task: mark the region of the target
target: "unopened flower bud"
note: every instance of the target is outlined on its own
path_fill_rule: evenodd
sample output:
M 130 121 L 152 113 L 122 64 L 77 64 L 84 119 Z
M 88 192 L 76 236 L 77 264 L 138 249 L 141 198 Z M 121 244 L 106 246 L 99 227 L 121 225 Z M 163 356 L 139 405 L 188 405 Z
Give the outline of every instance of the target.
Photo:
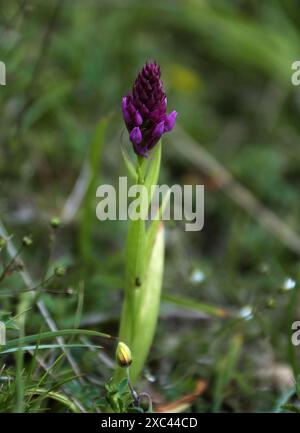
M 2 237 L 0 237 L 0 250 L 6 247 L 7 243 L 6 239 L 5 239 Z
M 27 247 L 31 246 L 33 242 L 31 237 L 27 236 L 24 236 L 22 240 L 22 242 L 23 246 Z
M 120 367 L 128 367 L 131 365 L 132 361 L 132 357 L 131 352 L 129 348 L 125 343 L 121 342 L 119 342 L 117 347 L 116 354 L 116 360 Z
M 66 272 L 66 268 L 62 266 L 59 266 L 55 268 L 54 271 L 54 272 L 57 277 L 61 277 L 65 276 Z
M 275 307 L 275 300 L 273 298 L 269 298 L 266 303 L 267 308 L 271 309 Z
M 58 217 L 54 217 L 50 220 L 50 224 L 53 229 L 57 229 L 60 225 L 61 222 L 59 218 Z

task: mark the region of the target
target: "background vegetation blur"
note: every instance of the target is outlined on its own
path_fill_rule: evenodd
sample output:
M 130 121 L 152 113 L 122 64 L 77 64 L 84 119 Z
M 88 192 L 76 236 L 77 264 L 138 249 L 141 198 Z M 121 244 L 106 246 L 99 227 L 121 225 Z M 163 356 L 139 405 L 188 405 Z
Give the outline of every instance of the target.
M 56 236 L 50 267 L 65 265 L 68 272 L 53 288 L 62 294 L 43 293 L 42 298 L 60 329 L 73 327 L 80 296 L 84 297 L 77 326 L 117 334 L 123 279 L 123 251 L 126 229 L 126 222 L 98 222 L 95 215 L 96 204 L 95 189 L 101 183 L 117 184 L 118 177 L 125 174 L 121 152 L 121 142 L 129 148 L 128 138 L 122 122 L 120 105 L 121 97 L 128 92 L 135 76 L 146 60 L 156 60 L 161 66 L 170 109 L 178 111 L 178 128 L 164 141 L 161 183 L 205 184 L 205 228 L 200 232 L 185 232 L 183 223 L 171 222 L 166 225 L 167 254 L 161 313 L 155 341 L 141 388 L 149 390 L 158 405 L 176 401 L 186 394 L 191 397 L 183 408 L 189 411 L 275 411 L 290 398 L 299 369 L 296 348 L 290 344 L 291 322 L 300 318 L 298 303 L 300 239 L 299 214 L 300 159 L 299 138 L 300 89 L 291 84 L 291 65 L 300 55 L 300 15 L 298 1 L 260 0 L 180 0 L 18 1 L 0 2 L 0 58 L 7 67 L 7 86 L 0 86 L 0 156 L 1 220 L 17 246 L 24 235 L 32 235 L 34 245 L 25 252 L 24 261 L 35 281 L 43 278 L 49 250 L 49 219 L 59 215 L 63 222 Z M 104 383 L 110 376 L 114 345 L 105 343 L 101 361 L 93 351 L 76 349 L 72 352 L 85 377 L 84 383 L 70 382 L 66 386 L 91 411 L 98 407 Z M 25 332 L 32 335 L 47 328 L 39 312 L 32 308 Z M 1 321 L 15 315 L 15 298 L 1 296 Z M 1 290 L 22 290 L 23 284 L 18 273 L 14 273 L 1 284 Z M 200 398 L 192 398 L 200 379 L 205 382 L 206 390 Z M 49 403 L 46 396 L 40 406 L 64 411 L 61 402 Z M 65 374 L 69 364 L 61 362 L 58 375 Z M 14 360 L 8 358 L 5 362 L 15 375 Z M 18 329 L 10 329 L 9 339 L 18 336 Z M 47 362 L 54 355 L 51 351 L 42 355 Z M 224 169 L 233 175 L 224 183 Z M 98 122 L 105 117 L 107 126 L 103 140 L 104 124 Z M 73 294 L 64 294 L 72 288 Z

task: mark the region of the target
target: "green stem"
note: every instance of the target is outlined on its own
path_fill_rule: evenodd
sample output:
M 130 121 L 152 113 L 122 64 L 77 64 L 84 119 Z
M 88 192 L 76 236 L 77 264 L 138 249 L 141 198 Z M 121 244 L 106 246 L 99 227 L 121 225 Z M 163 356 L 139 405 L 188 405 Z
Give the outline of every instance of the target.
M 132 382 L 136 381 L 145 363 L 155 331 L 160 301 L 160 294 L 162 283 L 163 261 L 164 249 L 163 236 L 158 224 L 150 226 L 155 228 L 154 235 L 155 240 L 160 231 L 159 242 L 153 242 L 153 230 L 146 231 L 145 220 L 148 213 L 151 186 L 157 183 L 159 172 L 161 153 L 160 143 L 149 160 L 138 156 L 136 171 L 137 175 L 137 185 L 145 187 L 146 196 L 142 195 L 139 207 L 141 218 L 135 221 L 131 220 L 129 225 L 126 250 L 125 294 L 120 323 L 119 339 L 128 345 L 133 355 L 133 363 L 130 369 Z M 117 383 L 125 377 L 124 369 L 116 368 L 115 379 Z
M 134 321 L 137 313 L 136 310 L 136 294 L 140 289 L 142 283 L 144 263 L 143 263 L 145 244 L 145 222 L 142 218 L 136 221 L 130 221 L 127 240 L 126 251 L 125 290 L 125 294 L 121 316 L 119 336 L 120 340 L 124 342 L 129 346 L 131 345 L 134 337 Z M 143 185 L 146 169 L 146 163 L 145 158 L 138 157 L 137 166 L 136 171 L 138 175 L 137 185 Z M 116 380 L 120 380 L 125 377 L 124 371 L 119 367 L 116 372 Z

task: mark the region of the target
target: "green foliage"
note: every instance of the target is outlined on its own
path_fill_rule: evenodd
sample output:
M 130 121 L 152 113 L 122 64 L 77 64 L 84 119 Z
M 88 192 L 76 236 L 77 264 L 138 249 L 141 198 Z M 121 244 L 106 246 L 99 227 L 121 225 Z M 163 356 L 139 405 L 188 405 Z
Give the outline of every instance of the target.
M 82 215 L 82 219 L 80 227 L 80 251 L 83 267 L 88 269 L 89 258 L 92 254 L 93 250 L 92 248 L 93 232 L 93 224 L 95 212 L 95 191 L 100 183 L 99 172 L 99 168 L 104 144 L 105 134 L 108 122 L 107 117 L 98 122 L 97 128 L 91 143 L 87 160 L 88 182 L 87 190 L 85 196 L 82 206 L 83 210 Z
M 123 253 L 128 225 L 121 221 L 98 222 L 95 216 L 95 190 L 99 183 L 115 184 L 124 170 L 124 161 L 134 184 L 139 174 L 131 163 L 133 154 L 121 116 L 120 102 L 145 60 L 155 59 L 160 63 L 170 108 L 178 111 L 178 125 L 194 139 L 194 153 L 190 156 L 186 138 L 170 134 L 163 143 L 160 182 L 168 184 L 205 184 L 205 227 L 200 233 L 186 233 L 181 223 L 174 221 L 165 224 L 165 271 L 158 328 L 137 390 L 156 394 L 159 400 L 173 402 L 193 392 L 200 378 L 208 382 L 206 391 L 187 406 L 186 411 L 261 412 L 299 410 L 299 383 L 293 385 L 299 374 L 299 348 L 291 343 L 291 324 L 299 318 L 299 255 L 289 246 L 298 240 L 300 207 L 299 88 L 291 85 L 291 63 L 299 57 L 300 33 L 300 15 L 298 2 L 278 0 L 254 1 L 140 0 L 89 2 L 86 6 L 54 1 L 45 2 L 13 0 L 5 3 L 0 19 L 0 58 L 7 66 L 7 86 L 0 86 L 0 193 L 0 320 L 6 324 L 6 344 L 0 347 L 0 412 L 66 412 L 112 410 L 132 411 L 141 409 L 132 404 L 126 380 L 121 387 L 109 381 L 113 373 L 116 340 L 100 336 L 98 331 L 116 337 L 120 315 L 125 263 L 138 251 L 129 274 L 144 279 L 139 270 L 143 256 L 150 258 L 160 225 L 158 220 L 147 226 L 147 245 L 140 245 L 139 238 L 145 227 L 130 227 L 136 235 L 127 255 Z M 283 242 L 272 219 L 265 220 L 259 207 L 249 214 L 243 205 L 248 192 L 282 222 L 284 239 L 287 225 L 293 235 Z M 204 165 L 203 150 L 234 176 L 226 186 Z M 143 296 L 147 297 L 158 288 L 159 270 L 153 258 L 155 268 Z M 76 201 L 72 193 L 76 184 L 87 192 Z M 63 219 L 66 203 L 71 203 L 74 212 L 69 220 Z M 246 195 L 236 194 L 236 182 L 246 188 Z M 158 165 L 152 165 L 151 184 L 157 177 Z M 60 218 L 60 225 L 49 224 L 55 214 Z
M 150 228 L 146 229 L 146 218 L 152 197 L 152 186 L 157 184 L 159 175 L 161 160 L 161 142 L 159 142 L 148 161 L 143 158 L 138 157 L 136 172 L 137 172 L 137 185 L 145 186 L 146 198 L 141 193 L 139 209 L 141 217 L 136 220 L 131 220 L 129 224 L 126 252 L 125 298 L 121 317 L 119 338 L 128 344 L 133 353 L 133 364 L 131 370 L 131 378 L 135 384 L 144 365 L 152 343 L 158 317 L 164 265 L 164 234 L 163 227 L 158 225 L 159 220 L 151 224 Z M 124 375 L 120 367 L 116 372 L 116 381 Z
M 229 348 L 228 353 L 224 358 L 219 361 L 219 365 L 216 366 L 217 372 L 216 376 L 216 380 L 214 390 L 214 404 L 213 408 L 214 412 L 218 412 L 220 409 L 223 400 L 225 396 L 224 395 L 231 381 L 235 371 L 237 362 L 239 358 L 241 350 L 242 340 L 242 336 L 238 334 L 234 336 Z
M 120 413 L 128 413 L 128 406 L 132 404 L 132 399 L 130 399 L 130 391 L 128 385 L 128 379 L 124 378 L 120 383 L 116 384 L 114 380 L 112 380 L 105 385 L 106 393 L 106 398 L 105 396 L 106 401 L 113 412 Z M 107 405 L 103 405 L 104 409 Z

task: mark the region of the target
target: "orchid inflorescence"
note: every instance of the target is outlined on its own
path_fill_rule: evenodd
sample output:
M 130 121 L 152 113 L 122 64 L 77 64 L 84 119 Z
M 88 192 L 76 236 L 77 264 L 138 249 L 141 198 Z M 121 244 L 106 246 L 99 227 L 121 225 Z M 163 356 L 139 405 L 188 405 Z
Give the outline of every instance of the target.
M 175 110 L 168 114 L 166 113 L 167 105 L 167 98 L 162 84 L 160 67 L 155 63 L 146 63 L 136 79 L 131 93 L 122 98 L 122 108 L 124 120 L 129 133 L 130 140 L 132 143 L 136 154 L 144 157 L 148 157 L 148 152 L 156 145 L 164 133 L 172 130 L 175 124 L 177 113 Z

